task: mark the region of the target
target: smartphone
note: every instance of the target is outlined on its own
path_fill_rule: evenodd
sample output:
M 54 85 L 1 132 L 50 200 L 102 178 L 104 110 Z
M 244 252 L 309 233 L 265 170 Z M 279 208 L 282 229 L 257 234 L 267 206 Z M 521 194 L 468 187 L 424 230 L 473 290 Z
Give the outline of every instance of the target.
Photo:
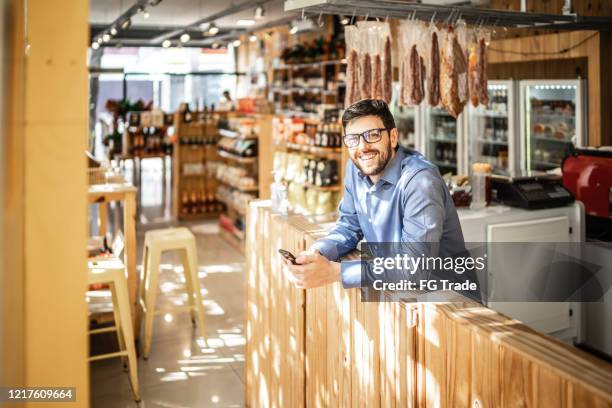
M 292 264 L 297 265 L 296 258 L 292 253 L 288 251 L 283 249 L 279 249 L 278 251 L 283 257 L 284 258 L 292 263 Z

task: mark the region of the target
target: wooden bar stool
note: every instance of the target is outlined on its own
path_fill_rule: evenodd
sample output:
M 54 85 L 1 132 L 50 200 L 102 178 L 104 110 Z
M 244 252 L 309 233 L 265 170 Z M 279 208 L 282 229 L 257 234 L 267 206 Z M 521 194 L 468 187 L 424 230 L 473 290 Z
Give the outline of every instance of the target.
M 196 242 L 194 236 L 186 227 L 147 231 L 145 235 L 145 244 L 143 254 L 143 264 L 141 273 L 140 302 L 145 317 L 143 358 L 147 359 L 150 351 L 153 329 L 153 322 L 154 316 L 167 310 L 155 310 L 155 304 L 157 291 L 160 260 L 163 251 L 179 251 L 184 272 L 188 295 L 189 305 L 184 307 L 173 308 L 173 310 L 190 310 L 192 323 L 195 325 L 197 317 L 201 337 L 205 340 L 204 313 L 198 275 L 198 268 Z
M 127 283 L 124 264 L 119 259 L 95 259 L 88 262 L 88 285 L 101 284 L 108 285 L 112 294 L 112 302 L 115 326 L 102 328 L 89 331 L 91 335 L 107 332 L 116 331 L 119 345 L 120 351 L 112 353 L 97 355 L 89 358 L 89 362 L 110 358 L 121 357 L 124 367 L 128 367 L 130 381 L 133 394 L 135 401 L 140 401 L 140 396 L 137 367 L 137 361 L 131 317 Z M 127 365 L 125 360 L 127 356 Z

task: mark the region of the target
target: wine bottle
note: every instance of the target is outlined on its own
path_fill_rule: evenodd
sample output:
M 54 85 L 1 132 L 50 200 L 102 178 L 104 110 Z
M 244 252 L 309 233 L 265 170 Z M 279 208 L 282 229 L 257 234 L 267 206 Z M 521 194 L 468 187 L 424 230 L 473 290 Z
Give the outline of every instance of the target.
M 181 212 L 186 214 L 190 212 L 189 197 L 188 192 L 187 190 L 183 190 L 181 197 Z

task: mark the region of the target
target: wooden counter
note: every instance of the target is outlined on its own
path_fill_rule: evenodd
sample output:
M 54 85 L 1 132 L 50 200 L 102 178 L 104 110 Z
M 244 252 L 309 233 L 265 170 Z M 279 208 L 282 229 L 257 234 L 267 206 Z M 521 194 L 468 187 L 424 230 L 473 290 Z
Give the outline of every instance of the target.
M 456 303 L 361 303 L 359 289 L 344 290 L 339 283 L 307 291 L 296 289 L 283 275 L 278 247 L 298 253 L 325 233 L 325 229 L 299 216 L 285 217 L 271 212 L 268 200 L 251 202 L 247 217 L 247 329 L 245 380 L 245 399 L 247 407 L 358 407 L 396 406 L 407 407 L 490 407 L 513 406 L 558 407 L 612 407 L 612 366 L 529 328 L 492 310 L 459 298 Z

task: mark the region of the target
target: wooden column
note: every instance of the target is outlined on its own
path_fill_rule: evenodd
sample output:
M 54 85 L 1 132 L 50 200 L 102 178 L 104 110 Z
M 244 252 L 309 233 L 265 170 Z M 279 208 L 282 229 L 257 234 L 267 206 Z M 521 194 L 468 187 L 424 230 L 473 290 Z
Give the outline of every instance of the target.
M 75 407 L 89 407 L 88 372 L 87 308 L 85 303 L 86 277 L 87 204 L 86 199 L 87 185 L 86 170 L 88 83 L 86 62 L 88 39 L 88 3 L 67 0 L 45 1 L 30 1 L 10 0 L 7 19 L 11 50 L 8 63 L 9 85 L 7 124 L 3 142 L 7 159 L 2 172 L 5 178 L 3 211 L 6 221 L 2 229 L 4 258 L 2 273 L 5 279 L 1 298 L 4 303 L 2 355 L 3 374 L 2 385 L 76 387 L 76 403 L 68 404 Z M 42 407 L 48 404 L 30 404 Z

